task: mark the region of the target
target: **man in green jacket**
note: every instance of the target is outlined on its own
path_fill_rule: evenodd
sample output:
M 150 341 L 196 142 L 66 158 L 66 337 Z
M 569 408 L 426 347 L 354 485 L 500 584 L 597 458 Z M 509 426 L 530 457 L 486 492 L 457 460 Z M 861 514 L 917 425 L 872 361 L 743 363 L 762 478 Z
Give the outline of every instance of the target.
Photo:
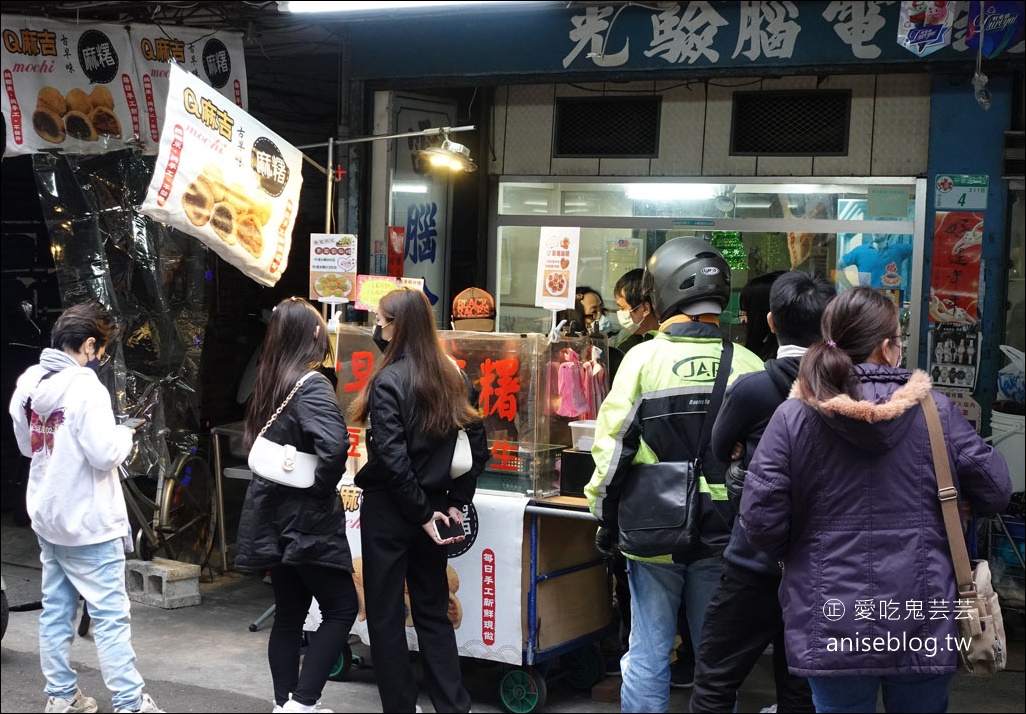
M 659 332 L 652 339 L 635 346 L 623 358 L 611 388 L 598 413 L 593 450 L 596 471 L 585 489 L 590 509 L 600 523 L 595 545 L 604 553 L 612 552 L 619 537 L 619 505 L 624 486 L 639 475 L 635 465 L 694 461 L 724 342 L 717 318 L 730 299 L 730 271 L 721 254 L 705 239 L 685 236 L 668 241 L 651 255 L 645 270 L 643 289 L 660 320 Z M 731 531 L 731 513 L 723 477 L 727 465 L 714 459 L 708 449 L 701 459 L 699 543 L 686 551 L 644 558 L 625 550 L 631 594 L 631 631 L 628 651 L 621 660 L 621 708 L 623 712 L 666 712 L 669 706 L 670 672 L 669 656 L 676 631 L 677 614 L 683 598 L 696 650 L 705 611 L 721 573 L 721 555 Z M 744 348 L 735 345 L 729 380 L 763 368 L 762 360 Z

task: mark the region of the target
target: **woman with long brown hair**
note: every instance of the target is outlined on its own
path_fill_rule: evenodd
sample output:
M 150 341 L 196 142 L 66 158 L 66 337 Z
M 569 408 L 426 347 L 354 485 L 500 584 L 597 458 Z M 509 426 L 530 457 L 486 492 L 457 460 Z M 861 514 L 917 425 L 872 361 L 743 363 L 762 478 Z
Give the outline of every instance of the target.
M 384 712 L 415 712 L 418 693 L 406 643 L 404 590 L 408 587 L 410 612 L 416 630 L 428 693 L 436 712 L 470 712 L 471 700 L 462 683 L 454 630 L 448 616 L 447 545 L 463 537 L 441 538 L 436 526 L 462 523 L 465 509 L 473 500 L 477 478 L 487 462 L 488 450 L 483 424 L 469 396 L 468 380 L 440 345 L 430 304 L 422 291 L 398 289 L 383 296 L 378 307 L 373 339 L 384 352 L 371 379 L 351 405 L 351 418 L 368 426 L 368 462 L 356 476 L 356 484 L 363 489 L 361 515 L 364 598 L 377 683 Z M 449 474 L 458 430 L 466 430 L 474 457 L 472 470 L 454 480 Z
M 808 677 L 816 712 L 874 711 L 881 689 L 886 712 L 942 712 L 947 710 L 949 685 L 959 659 L 954 647 L 957 589 L 941 508 L 927 425 L 921 402 L 934 399 L 942 423 L 947 454 L 958 495 L 982 514 L 1000 513 L 1006 506 L 1012 489 L 1007 466 L 1000 452 L 984 442 L 951 399 L 932 389 L 926 373 L 900 368 L 903 340 L 897 309 L 889 297 L 867 286 L 843 291 L 828 304 L 822 317 L 822 339 L 804 354 L 791 397 L 776 409 L 750 465 L 740 509 L 741 525 L 753 543 L 783 562 L 780 593 L 790 674 Z
M 281 301 L 273 310 L 263 344 L 259 369 L 245 418 L 244 441 L 248 449 L 273 415 L 277 416 L 263 435 L 274 443 L 294 445 L 299 451 L 317 455 L 314 485 L 304 489 L 274 483 L 255 474 L 247 490 L 238 532 L 236 568 L 261 573 L 269 570 L 275 597 L 275 616 L 268 643 L 268 659 L 272 677 L 276 712 L 328 712 L 318 704 L 324 685 L 343 648 L 358 613 L 358 599 L 352 575 L 353 564 L 346 534 L 345 512 L 336 486 L 344 474 L 349 445 L 347 430 L 331 381 L 318 371 L 332 353 L 326 324 L 319 311 L 303 298 L 293 297 Z M 323 619 L 299 666 L 303 624 L 315 596 Z

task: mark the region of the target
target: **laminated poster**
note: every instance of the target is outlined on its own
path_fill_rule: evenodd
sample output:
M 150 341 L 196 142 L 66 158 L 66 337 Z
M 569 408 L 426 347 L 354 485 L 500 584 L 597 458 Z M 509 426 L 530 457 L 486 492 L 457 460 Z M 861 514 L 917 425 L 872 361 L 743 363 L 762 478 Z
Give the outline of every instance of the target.
M 258 283 L 273 287 L 286 269 L 302 182 L 302 153 L 195 76 L 172 64 L 156 168 L 141 209 L 143 214 L 197 237 L 219 255 Z
M 3 47 L 2 65 L 4 86 L 2 109 L 8 124 L 5 155 L 29 154 L 58 149 L 66 153 L 89 154 L 118 150 L 138 141 L 140 133 L 140 112 L 136 70 L 128 31 L 122 25 L 76 24 L 39 17 L 4 16 L 2 21 Z
M 199 77 L 238 107 L 248 108 L 243 38 L 241 33 L 182 26 L 164 26 L 132 24 L 129 28 L 141 90 L 144 153 L 155 153 L 161 136 L 163 112 L 167 98 L 169 70 L 169 62 L 173 61 L 189 72 Z
M 958 4 L 950 0 L 910 1 L 902 0 L 899 19 L 898 44 L 920 57 L 926 56 L 949 45 L 952 38 L 952 27 Z
M 989 59 L 1011 50 L 1023 42 L 1026 6 L 1022 1 L 988 0 L 982 2 L 970 2 L 969 13 L 965 37 L 966 45 L 973 53 L 977 52 L 982 42 L 982 55 Z
M 979 369 L 981 346 L 981 335 L 976 325 L 939 324 L 928 331 L 928 372 L 934 385 L 966 390 L 970 392 L 975 390 Z
M 969 325 L 977 321 L 980 284 L 980 265 L 985 215 L 981 212 L 951 212 L 937 211 L 935 215 L 933 259 L 930 283 L 929 322 Z
M 542 227 L 540 233 L 535 305 L 550 310 L 562 310 L 574 307 L 579 245 L 580 228 Z
M 355 300 L 355 290 L 357 267 L 357 236 L 350 234 L 311 234 L 310 267 L 309 275 L 310 283 L 309 296 L 311 300 L 320 300 L 324 298 L 337 298 L 351 301 Z

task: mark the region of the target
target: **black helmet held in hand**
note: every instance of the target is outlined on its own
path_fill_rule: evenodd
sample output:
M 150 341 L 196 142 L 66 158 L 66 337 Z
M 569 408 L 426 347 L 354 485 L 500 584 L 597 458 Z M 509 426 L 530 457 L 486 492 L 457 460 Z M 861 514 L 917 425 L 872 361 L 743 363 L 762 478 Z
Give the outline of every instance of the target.
M 660 247 L 650 256 L 643 276 L 642 291 L 649 299 L 660 319 L 664 320 L 678 313 L 693 315 L 704 314 L 720 314 L 728 303 L 730 296 L 730 269 L 722 254 L 707 240 L 699 237 L 687 236 L 672 239 Z

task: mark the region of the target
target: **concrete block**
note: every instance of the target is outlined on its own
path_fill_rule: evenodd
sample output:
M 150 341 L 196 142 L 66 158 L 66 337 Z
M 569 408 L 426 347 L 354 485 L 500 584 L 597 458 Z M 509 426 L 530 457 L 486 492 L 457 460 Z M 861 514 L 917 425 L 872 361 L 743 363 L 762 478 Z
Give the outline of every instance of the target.
M 166 609 L 173 609 L 200 604 L 199 581 L 201 569 L 198 565 L 155 557 L 152 561 L 132 560 L 126 561 L 126 585 L 129 598 L 133 601 Z

